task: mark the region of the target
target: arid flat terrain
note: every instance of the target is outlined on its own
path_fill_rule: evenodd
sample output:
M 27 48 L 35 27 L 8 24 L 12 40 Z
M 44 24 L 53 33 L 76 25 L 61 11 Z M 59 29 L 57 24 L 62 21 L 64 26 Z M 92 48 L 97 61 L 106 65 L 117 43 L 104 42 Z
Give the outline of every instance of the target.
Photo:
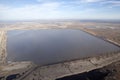
M 103 24 L 98 24 L 95 26 L 90 27 L 88 26 L 89 27 L 84 27 L 84 28 L 86 31 L 91 32 L 95 34 L 99 37 L 104 38 L 102 39 L 107 39 L 111 40 L 120 44 L 120 24 L 107 24 L 101 25 Z
M 1 58 L 0 56 L 1 63 L 4 62 L 6 62 L 7 53 L 6 52 L 6 32 L 10 30 L 30 30 L 47 29 L 73 29 L 82 30 L 92 35 L 116 45 L 119 47 L 120 41 L 120 24 L 118 23 L 106 23 L 90 22 L 86 22 L 68 21 L 64 22 L 60 21 L 62 22 L 50 22 L 46 23 L 32 22 L 21 22 L 5 24 L 6 23 L 0 23 L 0 52 Z M 27 80 L 31 78 L 31 80 L 32 80 L 33 77 L 37 75 L 41 77 L 35 77 L 35 80 L 39 79 L 46 80 L 50 79 L 54 79 L 62 77 L 69 75 L 71 75 L 93 70 L 94 69 L 101 68 L 98 70 L 106 71 L 106 70 L 110 72 L 103 80 L 119 80 L 120 78 L 120 64 L 119 66 L 120 60 L 119 62 L 120 57 L 118 55 L 120 54 L 118 51 L 116 54 L 112 53 L 112 55 L 108 57 L 104 56 L 100 57 L 100 62 L 97 58 L 97 61 L 96 58 L 91 58 L 90 61 L 88 59 L 82 60 L 84 61 L 79 60 L 75 61 L 69 63 L 69 62 L 63 65 L 62 64 L 50 65 L 52 66 L 39 67 L 35 68 L 35 71 L 34 71 L 28 74 L 27 75 L 25 78 L 23 76 L 21 79 Z M 61 68 L 60 70 L 56 71 L 54 71 L 54 68 L 58 69 Z M 53 72 L 50 76 L 50 72 L 53 71 Z M 14 66 L 12 67 L 11 65 L 12 70 L 14 68 Z M 87 61 L 87 63 L 89 64 L 85 65 Z M 82 63 L 84 65 L 79 65 Z M 72 66 L 75 64 L 77 66 Z M 92 79 L 87 79 L 90 80 L 94 80 Z M 73 70 L 73 72 L 70 71 Z M 3 67 L 2 68 L 4 71 Z M 38 74 L 33 74 L 36 73 Z M 91 61 L 92 59 L 92 63 Z M 83 68 L 84 66 L 84 70 Z M 37 70 L 38 69 L 38 71 L 36 71 Z M 113 56 L 115 57 L 112 57 Z

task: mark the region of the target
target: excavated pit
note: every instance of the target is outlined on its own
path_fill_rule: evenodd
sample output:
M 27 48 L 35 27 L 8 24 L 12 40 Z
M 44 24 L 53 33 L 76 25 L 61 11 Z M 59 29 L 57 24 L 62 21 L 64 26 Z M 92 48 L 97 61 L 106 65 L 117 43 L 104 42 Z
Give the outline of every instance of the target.
M 88 57 L 92 57 L 94 56 L 103 54 L 108 53 L 115 53 L 120 50 L 120 48 L 108 42 L 91 35 L 80 30 L 64 29 L 46 29 L 44 30 L 16 30 L 8 31 L 7 36 L 7 51 L 8 55 L 7 57 L 8 61 L 31 61 L 41 66 L 51 64 L 67 61 L 71 61 L 73 60 L 80 59 Z

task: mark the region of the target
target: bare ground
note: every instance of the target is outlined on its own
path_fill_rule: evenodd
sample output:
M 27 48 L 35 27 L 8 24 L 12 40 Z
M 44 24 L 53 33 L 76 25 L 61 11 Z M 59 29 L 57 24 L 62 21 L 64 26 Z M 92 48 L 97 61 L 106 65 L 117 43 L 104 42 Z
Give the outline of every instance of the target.
M 115 62 L 109 65 L 105 66 L 101 68 L 95 69 L 88 72 L 86 72 L 80 73 L 75 75 L 67 76 L 61 78 L 55 79 L 58 80 L 120 80 L 120 61 L 116 61 L 118 62 Z
M 7 30 L 7 31 L 10 30 L 20 30 L 37 29 L 49 29 L 53 28 L 58 29 L 58 28 L 63 29 L 67 28 L 68 30 L 68 28 L 73 29 L 80 29 L 85 31 L 91 34 L 99 36 L 99 37 L 111 40 L 119 44 L 120 44 L 120 24 L 101 23 L 86 23 L 70 22 L 64 22 L 66 23 L 62 22 L 64 23 L 57 23 L 53 25 L 54 24 L 46 24 L 32 23 L 28 24 L 30 23 L 14 24 L 9 26 L 11 27 L 4 28 L 0 28 L 1 31 L 0 32 Z M 73 61 L 74 62 L 71 62 L 67 64 L 61 65 L 61 67 L 59 67 L 59 66 L 55 69 L 54 68 L 54 67 L 47 66 L 42 68 L 40 68 L 40 72 L 44 73 L 44 77 L 43 75 L 40 75 L 40 77 L 45 78 L 47 79 L 41 79 L 44 80 L 48 80 L 49 77 L 49 80 L 51 76 L 55 76 L 56 77 L 55 75 L 51 75 L 52 72 L 55 72 L 53 71 L 51 71 L 58 69 L 57 74 L 63 75 L 65 72 L 61 72 L 60 74 L 61 69 L 59 68 L 63 67 L 66 68 L 67 66 L 68 72 L 69 72 L 73 74 L 80 72 L 79 69 L 83 71 L 83 72 L 88 71 L 90 71 L 92 69 L 93 71 L 96 70 L 97 66 L 96 68 L 95 66 L 97 65 L 91 65 L 93 66 L 92 68 L 87 65 L 87 63 L 85 66 L 84 62 L 83 60 L 82 62 L 78 61 L 77 63 Z M 105 66 L 106 67 L 100 68 L 98 68 L 97 71 L 102 72 L 104 73 L 109 72 L 106 76 L 105 75 L 103 79 L 100 80 L 120 80 L 120 61 L 116 60 L 116 58 L 113 59 L 111 59 L 107 62 L 114 61 L 109 65 L 106 66 L 101 64 L 108 64 L 103 62 L 105 61 L 102 62 L 102 63 L 98 61 L 96 64 L 98 63 L 100 67 L 100 65 Z M 96 59 L 92 59 L 92 63 L 89 60 L 88 63 L 90 64 L 94 63 L 95 61 L 96 63 Z M 88 80 L 97 80 L 95 79 L 85 79 Z M 79 65 L 79 63 L 83 63 L 84 65 Z M 85 67 L 80 68 L 79 66 L 83 66 Z M 74 64 L 78 65 L 77 67 L 73 65 L 76 65 Z M 73 71 L 70 70 L 70 68 L 73 69 Z M 0 52 L 0 54 L 2 54 L 4 53 Z M 52 70 L 50 70 L 50 73 L 49 71 L 49 69 L 52 69 Z M 33 72 L 33 74 L 35 73 L 37 72 Z M 0 39 L 0 40 L 4 41 L 1 39 Z M 119 57 L 117 58 L 118 60 L 119 58 Z M 116 61 L 115 63 L 114 60 Z M 85 70 L 88 69 L 90 70 Z M 75 70 L 75 73 L 72 72 L 74 72 Z M 27 80 L 29 79 L 24 79 Z M 1 50 L 0 50 L 0 51 L 3 51 Z M 53 66 L 55 66 L 54 64 Z M 94 66 L 95 68 L 93 68 Z M 62 70 L 64 71 L 64 69 Z M 49 72 L 48 74 L 47 72 L 48 72 Z M 73 80 L 75 80 L 74 78 Z M 5 48 L 5 45 L 4 46 Z M 1 49 L 3 48 L 0 48 Z M 70 64 L 70 67 L 69 66 Z M 31 74 L 32 76 L 32 73 Z

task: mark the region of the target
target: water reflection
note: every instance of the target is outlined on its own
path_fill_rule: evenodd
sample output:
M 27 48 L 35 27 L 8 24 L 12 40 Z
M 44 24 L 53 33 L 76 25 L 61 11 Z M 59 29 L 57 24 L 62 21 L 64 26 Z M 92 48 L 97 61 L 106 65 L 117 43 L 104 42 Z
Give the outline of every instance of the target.
M 48 29 L 46 30 L 16 30 L 10 31 L 6 34 L 8 35 L 7 46 L 8 60 L 13 61 L 29 61 L 29 60 L 34 62 L 40 65 L 50 64 L 64 61 L 69 60 L 71 60 L 81 58 L 98 54 L 105 53 L 113 51 L 116 51 L 120 49 L 118 47 L 111 44 L 95 37 L 88 34 L 82 31 L 78 30 L 64 29 L 65 30 L 59 29 Z

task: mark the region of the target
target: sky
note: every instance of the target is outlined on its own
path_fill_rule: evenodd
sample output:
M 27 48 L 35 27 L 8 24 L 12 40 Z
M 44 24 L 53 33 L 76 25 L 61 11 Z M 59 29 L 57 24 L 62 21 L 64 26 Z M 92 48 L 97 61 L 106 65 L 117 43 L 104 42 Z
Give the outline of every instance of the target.
M 120 0 L 0 0 L 0 20 L 27 20 L 50 19 L 119 19 L 120 21 Z

